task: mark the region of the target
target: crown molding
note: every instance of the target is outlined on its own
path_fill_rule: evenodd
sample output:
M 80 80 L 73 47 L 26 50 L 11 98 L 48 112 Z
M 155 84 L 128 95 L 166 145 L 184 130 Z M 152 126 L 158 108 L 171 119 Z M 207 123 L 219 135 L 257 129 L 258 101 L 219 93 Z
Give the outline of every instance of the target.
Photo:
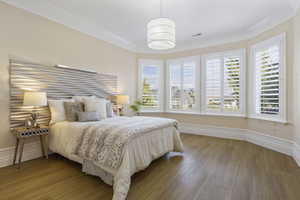
M 49 1 L 42 1 L 42 3 L 39 1 L 32 3 L 28 1 L 18 0 L 0 0 L 1 1 L 18 8 L 20 8 L 29 12 L 46 18 L 57 23 L 62 24 L 68 27 L 91 36 L 109 43 L 135 53 L 148 54 L 163 54 L 163 55 L 193 50 L 215 46 L 244 41 L 251 39 L 266 31 L 271 29 L 280 24 L 290 19 L 296 15 L 300 5 L 300 0 L 288 0 L 290 5 L 293 10 L 289 15 L 275 20 L 272 18 L 265 18 L 260 21 L 252 26 L 243 34 L 236 34 L 236 35 L 223 38 L 213 38 L 209 40 L 204 39 L 199 41 L 200 42 L 195 42 L 191 45 L 177 48 L 171 50 L 163 51 L 159 51 L 153 50 L 146 48 L 142 48 L 138 47 L 131 42 L 113 33 L 108 31 L 104 28 L 92 21 L 87 19 L 83 16 L 74 15 L 66 10 L 54 4 Z

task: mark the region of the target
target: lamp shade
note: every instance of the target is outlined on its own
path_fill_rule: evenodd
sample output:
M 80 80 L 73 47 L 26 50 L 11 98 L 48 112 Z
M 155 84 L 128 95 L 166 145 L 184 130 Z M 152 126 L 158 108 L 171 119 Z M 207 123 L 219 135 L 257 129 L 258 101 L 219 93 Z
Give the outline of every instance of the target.
M 117 96 L 116 100 L 117 104 L 122 105 L 129 104 L 129 96 L 127 95 L 117 95 Z
M 176 44 L 175 35 L 175 22 L 167 18 L 158 18 L 153 20 L 152 20 L 148 23 L 147 28 L 147 37 L 148 47 L 152 49 L 159 50 L 164 50 L 174 48 Z
M 44 92 L 25 92 L 24 94 L 23 105 L 26 106 L 47 106 L 47 94 Z

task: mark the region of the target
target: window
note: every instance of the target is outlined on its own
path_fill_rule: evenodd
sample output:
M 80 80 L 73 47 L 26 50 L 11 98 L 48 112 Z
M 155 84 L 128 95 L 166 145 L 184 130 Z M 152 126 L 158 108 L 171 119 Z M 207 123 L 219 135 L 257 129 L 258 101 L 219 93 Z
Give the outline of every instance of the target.
M 162 80 L 163 74 L 163 61 L 157 60 L 140 60 L 139 63 L 139 85 L 138 96 L 139 98 L 142 102 L 142 110 L 147 111 L 162 111 L 163 109 L 163 78 Z
M 246 67 L 245 63 L 246 53 L 244 49 L 201 56 L 201 67 L 200 64 L 200 56 L 168 60 L 164 69 L 163 61 L 155 60 L 139 60 L 139 96 L 143 103 L 143 111 L 150 111 L 187 113 L 209 115 L 240 116 L 274 121 L 286 123 L 286 107 L 285 46 L 285 33 L 275 37 L 252 46 L 249 49 L 249 64 L 247 80 L 247 105 L 246 102 Z
M 167 105 L 167 110 L 170 111 L 199 112 L 199 108 L 200 78 L 199 65 L 200 57 L 189 57 L 191 58 L 186 58 L 174 60 L 169 60 L 167 70 L 168 75 L 167 82 L 167 94 L 168 98 Z
M 203 82 L 203 92 L 202 101 L 203 105 L 202 108 L 203 112 L 207 113 L 232 114 L 236 115 L 239 114 L 245 114 L 244 105 L 244 65 L 245 50 L 240 50 L 238 51 L 228 52 L 222 53 L 203 56 L 203 64 L 202 62 L 203 70 L 202 80 Z
M 278 121 L 286 121 L 285 110 L 285 62 L 284 58 L 285 46 L 285 34 L 282 35 L 272 38 L 271 39 L 255 45 L 251 48 L 252 76 L 252 92 L 253 90 L 252 99 L 252 109 L 251 117 L 258 118 L 273 120 Z

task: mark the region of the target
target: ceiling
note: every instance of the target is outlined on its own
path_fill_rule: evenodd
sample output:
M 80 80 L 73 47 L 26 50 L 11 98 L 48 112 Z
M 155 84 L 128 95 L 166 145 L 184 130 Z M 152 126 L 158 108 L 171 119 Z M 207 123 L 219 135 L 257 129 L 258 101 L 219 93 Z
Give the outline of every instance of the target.
M 245 39 L 251 37 L 289 18 L 296 12 L 300 0 L 163 0 L 163 16 L 170 18 L 176 22 L 176 36 L 177 44 L 176 48 L 167 52 L 179 51 L 235 41 Z M 160 0 L 52 0 L 1 0 L 15 6 L 45 17 L 54 21 L 122 47 L 136 52 L 157 53 L 165 53 L 151 50 L 147 47 L 146 38 L 146 25 L 149 20 L 159 17 L 159 10 Z M 202 32 L 202 36 L 193 39 L 192 35 Z

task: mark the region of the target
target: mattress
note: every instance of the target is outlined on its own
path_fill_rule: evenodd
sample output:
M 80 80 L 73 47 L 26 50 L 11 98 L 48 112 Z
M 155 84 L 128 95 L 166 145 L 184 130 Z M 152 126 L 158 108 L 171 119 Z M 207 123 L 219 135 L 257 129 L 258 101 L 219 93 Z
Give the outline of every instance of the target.
M 176 146 L 182 147 L 182 144 L 173 144 L 177 141 L 181 141 L 178 134 L 174 134 L 174 130 L 177 132 L 174 126 L 163 128 L 152 131 L 140 137 L 134 139 L 131 143 L 127 145 L 126 153 L 127 157 L 126 158 L 128 163 L 130 174 L 131 175 L 139 171 L 144 169 L 155 159 L 160 157 L 168 152 L 173 151 Z M 97 125 L 104 124 L 110 120 L 114 120 L 117 118 L 110 118 L 97 122 L 70 122 L 64 121 L 53 124 L 50 128 L 51 133 L 49 136 L 49 146 L 50 150 L 78 163 L 83 163 L 82 159 L 74 153 L 76 149 L 78 142 L 81 138 L 84 129 L 92 125 Z M 99 177 L 106 183 L 112 186 L 113 177 L 116 173 L 116 171 L 112 171 L 107 169 L 103 169 L 103 174 Z M 174 137 L 179 137 L 175 139 Z

